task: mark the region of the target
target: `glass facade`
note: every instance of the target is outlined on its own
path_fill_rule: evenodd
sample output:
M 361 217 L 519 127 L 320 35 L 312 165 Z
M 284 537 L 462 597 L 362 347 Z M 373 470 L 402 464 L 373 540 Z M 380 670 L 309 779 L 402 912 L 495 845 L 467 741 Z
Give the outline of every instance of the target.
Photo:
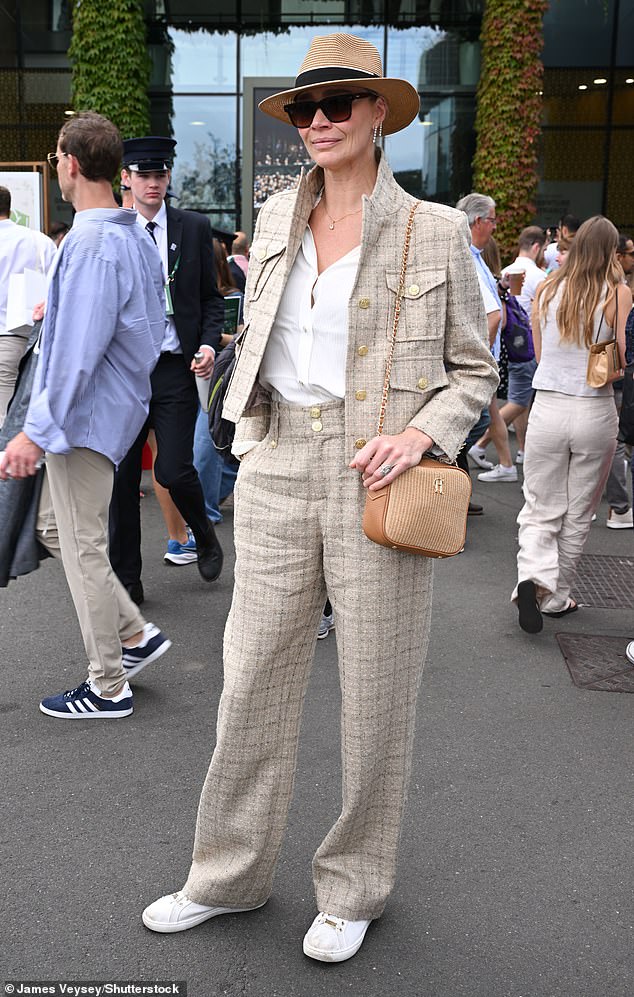
M 264 194 L 290 182 L 305 160 L 295 132 L 254 112 L 255 97 L 292 82 L 313 34 L 347 30 L 373 41 L 381 53 L 386 74 L 407 78 L 421 93 L 421 114 L 407 129 L 385 140 L 388 158 L 402 186 L 419 196 L 452 203 L 471 189 L 476 91 L 480 67 L 480 30 L 485 0 L 145 0 L 149 49 L 152 57 L 151 106 L 153 133 L 174 135 L 178 144 L 173 180 L 179 206 L 203 210 L 220 229 L 249 228 Z M 583 217 L 603 211 L 625 230 L 634 230 L 634 197 L 629 179 L 634 143 L 634 74 L 631 39 L 634 35 L 634 0 L 552 0 L 545 18 L 543 131 L 540 147 L 540 182 L 536 220 L 549 225 L 568 210 Z M 0 6 L 0 162 L 42 161 L 53 147 L 70 100 L 70 70 L 66 54 L 70 39 L 70 0 L 8 0 Z M 52 191 L 52 218 L 63 217 L 68 209 Z
M 582 219 L 596 213 L 606 214 L 624 232 L 634 232 L 634 196 L 632 184 L 628 180 L 628 166 L 634 147 L 634 0 L 557 0 L 551 3 L 544 22 L 544 104 L 539 173 L 541 178 L 537 206 L 537 221 L 544 225 L 554 223 L 563 213 L 573 213 Z

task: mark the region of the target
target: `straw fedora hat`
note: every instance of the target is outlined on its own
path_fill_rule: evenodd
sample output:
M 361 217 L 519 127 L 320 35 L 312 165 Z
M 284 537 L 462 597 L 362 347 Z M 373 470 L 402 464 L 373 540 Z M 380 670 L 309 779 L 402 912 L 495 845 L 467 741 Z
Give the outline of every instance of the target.
M 290 123 L 284 107 L 304 92 L 316 87 L 346 85 L 371 91 L 384 97 L 389 105 L 383 128 L 384 134 L 390 134 L 405 128 L 418 114 L 420 102 L 416 89 L 405 80 L 384 77 L 380 55 L 376 47 L 369 42 L 350 34 L 336 33 L 331 35 L 314 37 L 301 67 L 293 88 L 270 96 L 259 103 L 259 107 L 263 112 L 284 122 Z

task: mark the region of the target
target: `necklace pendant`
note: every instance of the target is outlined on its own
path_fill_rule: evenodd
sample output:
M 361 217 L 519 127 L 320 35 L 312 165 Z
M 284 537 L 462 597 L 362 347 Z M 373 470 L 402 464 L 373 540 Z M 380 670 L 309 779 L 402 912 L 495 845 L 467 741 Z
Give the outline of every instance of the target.
M 334 221 L 331 221 L 329 225 L 329 228 L 331 231 L 334 230 L 335 225 Z

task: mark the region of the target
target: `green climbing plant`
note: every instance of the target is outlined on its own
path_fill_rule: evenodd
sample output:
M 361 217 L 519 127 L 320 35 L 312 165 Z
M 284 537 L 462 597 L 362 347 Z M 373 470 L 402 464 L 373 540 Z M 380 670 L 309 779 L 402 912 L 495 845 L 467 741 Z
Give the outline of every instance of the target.
M 481 31 L 482 53 L 482 70 L 478 88 L 476 123 L 477 143 L 474 161 L 474 189 L 495 198 L 498 223 L 496 236 L 503 258 L 512 254 L 520 230 L 533 220 L 535 212 L 534 199 L 538 183 L 537 166 L 538 141 L 541 127 L 543 72 L 541 57 L 543 42 L 543 19 L 550 0 L 487 0 Z
M 73 34 L 69 52 L 72 69 L 72 100 L 74 110 L 94 110 L 104 115 L 117 125 L 124 138 L 148 134 L 150 124 L 148 88 L 150 79 L 151 62 L 147 48 L 143 0 L 112 0 L 111 4 L 100 0 L 73 0 Z

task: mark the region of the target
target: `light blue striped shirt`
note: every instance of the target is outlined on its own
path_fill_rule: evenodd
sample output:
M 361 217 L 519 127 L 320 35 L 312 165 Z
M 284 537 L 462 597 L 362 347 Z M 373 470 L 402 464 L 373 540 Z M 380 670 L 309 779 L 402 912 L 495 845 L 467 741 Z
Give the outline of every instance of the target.
M 484 301 L 487 314 L 497 309 L 501 311 L 501 303 L 498 292 L 496 279 L 482 258 L 482 251 L 471 244 L 470 249 L 475 261 L 476 271 Z M 495 341 L 491 349 L 495 359 L 499 361 L 500 351 L 500 345 L 501 317 Z M 491 307 L 492 303 L 491 298 L 495 301 L 496 308 Z
M 78 446 L 100 452 L 117 466 L 132 445 L 147 416 L 151 392 L 150 376 L 156 364 L 165 331 L 165 304 L 160 260 L 153 243 L 136 224 L 136 211 L 121 209 L 90 209 L 77 212 L 71 231 L 62 244 L 52 270 L 40 348 L 40 356 L 24 430 L 27 436 L 46 451 L 63 454 Z

